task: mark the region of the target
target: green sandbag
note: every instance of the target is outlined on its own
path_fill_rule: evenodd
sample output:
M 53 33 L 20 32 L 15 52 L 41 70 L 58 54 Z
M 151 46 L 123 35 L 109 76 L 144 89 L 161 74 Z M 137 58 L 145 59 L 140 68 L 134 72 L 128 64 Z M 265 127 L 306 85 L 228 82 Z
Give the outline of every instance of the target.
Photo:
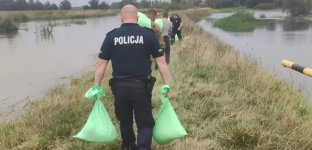
M 89 99 L 91 99 L 96 97 L 97 99 L 90 115 L 86 123 L 80 132 L 75 136 L 73 137 L 76 138 L 81 139 L 86 141 L 102 143 L 108 143 L 112 142 L 118 138 L 118 134 L 114 125 L 112 122 L 110 117 L 101 100 L 105 95 L 101 88 L 101 87 L 96 86 L 92 88 L 84 95 Z
M 180 41 L 176 33 L 175 37 L 175 41 Z
M 167 144 L 175 140 L 183 137 L 187 135 L 186 131 L 185 130 L 181 124 L 169 100 L 167 97 L 167 92 L 163 92 L 161 96 L 162 105 L 160 110 L 155 121 L 155 126 L 153 130 L 153 138 L 156 143 L 162 145 Z M 162 87 L 162 91 L 165 91 L 164 87 Z
M 163 19 L 161 18 L 159 18 L 155 20 L 155 23 L 159 26 L 161 31 L 163 30 Z
M 138 17 L 139 15 L 138 21 L 138 25 L 142 27 L 151 28 L 149 29 L 153 28 L 151 26 L 151 20 L 144 14 L 140 12 L 138 12 Z

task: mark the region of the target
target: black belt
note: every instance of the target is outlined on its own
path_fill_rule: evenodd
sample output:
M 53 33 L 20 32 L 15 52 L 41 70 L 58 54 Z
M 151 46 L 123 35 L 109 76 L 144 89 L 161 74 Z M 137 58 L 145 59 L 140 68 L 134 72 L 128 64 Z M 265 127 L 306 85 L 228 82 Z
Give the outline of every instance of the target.
M 116 87 L 120 87 L 133 88 L 146 88 L 146 83 L 144 82 L 130 82 L 116 81 L 115 83 Z

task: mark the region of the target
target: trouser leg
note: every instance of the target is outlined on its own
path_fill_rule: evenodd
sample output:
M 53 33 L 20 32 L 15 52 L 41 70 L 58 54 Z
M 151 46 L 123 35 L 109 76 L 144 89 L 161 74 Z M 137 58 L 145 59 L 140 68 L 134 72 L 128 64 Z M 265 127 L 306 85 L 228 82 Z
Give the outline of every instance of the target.
M 115 96 L 115 103 L 114 101 L 115 109 L 115 114 L 120 123 L 120 127 L 122 142 L 122 149 L 133 149 L 136 147 L 135 142 L 136 140 L 135 135 L 133 129 L 133 110 L 132 103 L 127 96 L 127 89 L 125 88 L 118 88 L 117 86 Z
M 165 58 L 168 65 L 170 61 L 170 44 L 169 37 L 167 36 L 162 37 L 164 38 L 165 43 L 166 47 L 165 52 Z
M 178 31 L 176 32 L 179 39 L 181 42 L 182 38 L 181 29 L 180 30 L 176 30 Z
M 176 32 L 177 29 L 173 29 L 172 31 L 171 38 L 171 44 L 174 44 L 175 40 L 175 35 L 177 34 L 177 30 Z
M 146 89 L 136 89 L 134 90 L 133 91 L 133 95 L 135 98 L 133 105 L 136 123 L 138 128 L 137 145 L 137 150 L 151 150 L 152 138 L 153 132 L 153 128 L 155 124 L 152 113 L 152 109 L 151 96 L 146 93 Z

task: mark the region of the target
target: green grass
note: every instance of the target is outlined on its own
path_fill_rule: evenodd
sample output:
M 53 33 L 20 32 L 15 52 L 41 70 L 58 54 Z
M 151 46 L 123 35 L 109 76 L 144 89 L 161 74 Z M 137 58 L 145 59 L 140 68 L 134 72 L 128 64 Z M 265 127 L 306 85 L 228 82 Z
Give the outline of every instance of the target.
M 234 7 L 232 8 L 226 8 L 216 9 L 216 12 L 233 12 L 244 11 L 248 11 L 252 12 L 256 10 L 253 9 L 244 7 Z
M 312 149 L 312 104 L 308 102 L 302 93 L 291 88 L 285 81 L 279 80 L 261 68 L 261 62 L 252 57 L 239 54 L 230 46 L 223 43 L 215 37 L 205 32 L 194 24 L 194 19 L 186 16 L 193 16 L 192 11 L 185 13 L 184 11 L 179 13 L 184 22 L 183 35 L 188 38 L 172 46 L 172 51 L 170 69 L 172 76 L 171 85 L 170 100 L 182 124 L 189 135 L 164 146 L 153 144 L 153 150 L 278 150 L 301 150 Z M 45 93 L 44 97 L 38 101 L 31 103 L 27 113 L 19 119 L 0 125 L 0 149 L 29 150 L 41 149 L 76 150 L 119 150 L 120 138 L 111 144 L 100 144 L 78 140 L 71 137 L 80 131 L 93 107 L 94 101 L 87 100 L 82 96 L 94 84 L 94 71 L 84 73 L 81 77 L 72 79 L 70 83 L 63 86 L 56 87 Z M 102 83 L 106 96 L 103 101 L 108 112 L 117 128 L 118 123 L 114 115 L 113 96 L 107 83 L 113 70 L 109 67 Z M 153 102 L 154 108 L 153 113 L 157 114 L 160 108 L 159 89 L 162 83 L 159 73 L 153 72 L 158 79 L 153 92 Z
M 0 11 L 0 19 L 3 18 L 11 19 L 15 22 L 24 22 L 32 20 L 47 20 L 68 19 L 77 19 L 101 17 L 106 16 L 111 16 L 116 15 L 121 11 L 118 9 L 110 9 L 108 10 L 55 10 L 35 11 Z M 142 12 L 146 11 L 146 9 L 139 9 L 139 11 L 143 11 Z M 161 9 L 156 9 L 157 11 L 161 11 Z
M 223 18 L 215 21 L 214 24 L 214 26 L 224 30 L 226 31 L 239 32 L 247 32 L 252 31 L 255 29 L 256 25 L 256 19 L 253 15 L 253 14 L 249 12 L 239 11 L 228 17 Z

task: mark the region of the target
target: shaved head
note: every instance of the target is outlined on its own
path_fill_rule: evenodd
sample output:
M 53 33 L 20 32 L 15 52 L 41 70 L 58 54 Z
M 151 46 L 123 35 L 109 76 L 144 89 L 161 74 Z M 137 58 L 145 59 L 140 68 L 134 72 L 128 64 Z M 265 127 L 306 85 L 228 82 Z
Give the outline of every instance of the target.
M 138 11 L 136 7 L 132 5 L 125 5 L 121 10 L 121 17 L 122 23 L 137 23 L 138 19 Z

